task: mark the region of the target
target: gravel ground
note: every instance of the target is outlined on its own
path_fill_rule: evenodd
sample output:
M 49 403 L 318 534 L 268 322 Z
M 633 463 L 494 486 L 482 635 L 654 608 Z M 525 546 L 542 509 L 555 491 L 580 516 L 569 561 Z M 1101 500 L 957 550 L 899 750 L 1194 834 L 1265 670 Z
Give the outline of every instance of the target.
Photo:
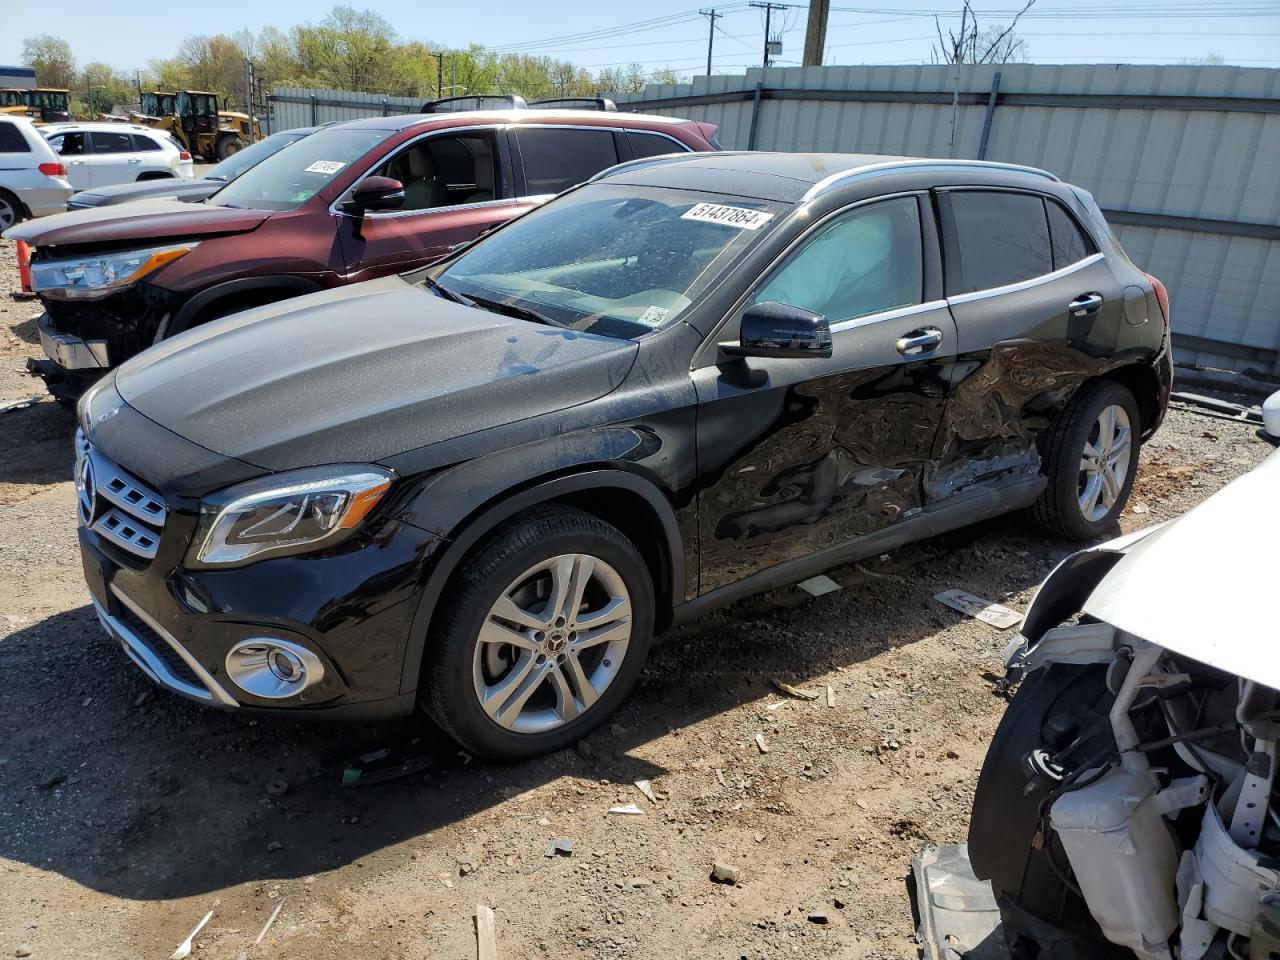
M 204 710 L 153 688 L 102 634 L 91 613 L 75 550 L 70 413 L 46 400 L 0 417 L 0 956 L 162 958 L 212 909 L 215 916 L 197 939 L 197 956 L 209 958 L 473 957 L 476 904 L 495 907 L 501 957 L 718 958 L 915 958 L 909 859 L 921 846 L 964 840 L 977 771 L 1004 704 L 988 683 L 1008 634 L 956 614 L 931 598 L 951 586 L 1024 610 L 1036 585 L 1071 545 L 1047 540 L 1020 517 L 1001 519 L 829 572 L 844 589 L 816 600 L 791 587 L 757 597 L 675 632 L 654 654 L 637 691 L 616 717 L 576 750 L 505 768 L 469 761 L 430 729 L 305 727 L 262 723 Z M 1268 449 L 1242 425 L 1175 410 L 1144 454 L 1125 530 L 1177 516 L 1265 457 Z M 36 353 L 32 301 L 16 301 L 12 245 L 0 241 L 0 404 L 42 392 L 21 370 L 24 357 Z M 426 772 L 382 787 L 343 788 L 342 769 L 351 756 L 392 739 L 421 735 L 433 762 Z M 822 694 L 815 702 L 787 699 L 772 687 L 775 678 Z M 710 882 L 715 861 L 740 868 L 737 886 Z M 570 857 L 543 856 L 553 836 L 576 841 Z M 281 900 L 284 906 L 260 947 L 252 942 Z M 609 806 L 635 802 L 642 816 L 610 816 Z M 631 784 L 651 780 L 656 804 Z

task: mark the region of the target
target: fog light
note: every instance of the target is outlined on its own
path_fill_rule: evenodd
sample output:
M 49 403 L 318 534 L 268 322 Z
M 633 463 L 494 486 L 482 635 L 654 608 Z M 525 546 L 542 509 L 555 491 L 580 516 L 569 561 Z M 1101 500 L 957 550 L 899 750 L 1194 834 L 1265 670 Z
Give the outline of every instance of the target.
M 254 638 L 238 642 L 228 654 L 226 660 L 227 674 L 234 683 L 248 693 L 261 698 L 280 699 L 295 696 L 321 680 L 324 672 L 322 663 L 314 653 L 299 644 L 284 640 L 265 638 Z

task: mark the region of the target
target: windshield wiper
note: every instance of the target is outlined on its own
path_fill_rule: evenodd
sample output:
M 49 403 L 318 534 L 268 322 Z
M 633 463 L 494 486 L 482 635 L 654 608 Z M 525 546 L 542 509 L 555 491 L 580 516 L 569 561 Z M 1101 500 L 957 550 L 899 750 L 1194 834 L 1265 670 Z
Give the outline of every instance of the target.
M 427 286 L 444 298 L 463 305 L 469 306 L 473 306 L 473 301 L 470 299 L 445 287 L 437 281 L 429 276 L 424 276 L 424 281 Z
M 535 323 L 564 328 L 568 328 L 568 324 L 562 323 L 532 309 L 514 304 L 481 297 L 471 296 L 471 304 L 494 312 Z

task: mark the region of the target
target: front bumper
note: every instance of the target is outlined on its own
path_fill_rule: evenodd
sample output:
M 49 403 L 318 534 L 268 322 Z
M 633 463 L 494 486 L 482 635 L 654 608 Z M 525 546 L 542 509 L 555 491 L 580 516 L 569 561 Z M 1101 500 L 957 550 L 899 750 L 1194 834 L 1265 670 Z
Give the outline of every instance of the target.
M 49 314 L 45 313 L 38 319 L 38 330 L 42 348 L 46 356 L 64 370 L 73 371 L 98 370 L 104 373 L 110 366 L 108 341 L 104 339 L 85 339 L 78 336 L 57 331 Z

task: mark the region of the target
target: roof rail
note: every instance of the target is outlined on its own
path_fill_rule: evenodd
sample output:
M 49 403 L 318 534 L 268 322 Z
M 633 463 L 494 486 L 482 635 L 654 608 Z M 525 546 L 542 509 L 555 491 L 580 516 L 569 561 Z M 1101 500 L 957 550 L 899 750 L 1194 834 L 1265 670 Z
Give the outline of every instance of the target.
M 957 169 L 999 170 L 1035 175 L 1059 183 L 1061 178 L 1045 170 L 1025 165 L 991 161 L 920 158 L 907 158 L 850 168 L 833 174 L 813 184 L 802 197 L 802 202 L 811 200 L 844 182 L 888 172 L 906 167 Z
M 445 98 L 425 102 L 419 112 L 425 114 L 455 112 L 474 110 L 526 109 L 528 105 L 522 96 L 512 94 L 504 95 L 470 95 Z M 490 105 L 488 101 L 496 101 Z
M 585 109 L 606 112 L 617 112 L 618 108 L 613 100 L 602 97 L 561 97 L 538 100 L 529 103 L 528 107 L 543 109 L 562 108 Z
M 591 183 L 625 172 L 645 166 L 658 165 L 678 161 L 685 161 L 706 158 L 722 158 L 727 155 L 748 152 L 746 151 L 689 151 L 633 159 L 621 162 L 598 172 L 584 182 Z

